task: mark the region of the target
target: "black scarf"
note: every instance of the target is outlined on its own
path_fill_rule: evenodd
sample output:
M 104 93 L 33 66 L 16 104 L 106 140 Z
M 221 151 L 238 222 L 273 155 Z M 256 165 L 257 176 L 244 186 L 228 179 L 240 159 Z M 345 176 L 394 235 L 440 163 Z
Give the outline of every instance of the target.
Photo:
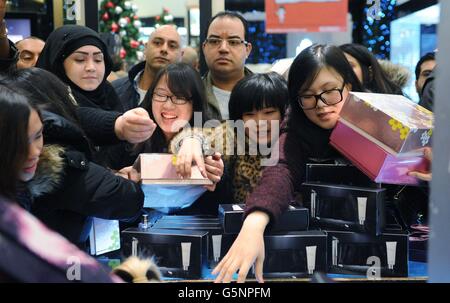
M 287 132 L 287 135 L 284 148 L 285 148 L 286 158 L 291 170 L 295 176 L 301 179 L 304 177 L 306 163 L 324 163 L 342 157 L 329 143 L 330 137 L 332 130 L 324 129 L 316 125 L 307 118 L 303 111 L 298 108 L 294 109 L 290 108 L 287 114 L 288 117 L 287 126 L 282 128 L 281 132 Z
M 57 29 L 51 33 L 47 40 L 44 48 L 38 59 L 36 66 L 47 70 L 57 75 L 60 79 L 71 87 L 72 92 L 80 106 L 100 108 L 106 110 L 113 110 L 122 111 L 122 107 L 119 99 L 112 86 L 105 80 L 111 71 L 113 65 L 105 44 L 101 39 L 98 33 L 87 27 L 76 25 L 66 25 Z M 84 90 L 71 81 L 67 76 L 63 64 L 64 60 L 77 49 L 86 45 L 92 45 L 97 47 L 103 52 L 105 67 L 105 73 L 104 78 L 100 85 L 93 91 L 88 91 Z

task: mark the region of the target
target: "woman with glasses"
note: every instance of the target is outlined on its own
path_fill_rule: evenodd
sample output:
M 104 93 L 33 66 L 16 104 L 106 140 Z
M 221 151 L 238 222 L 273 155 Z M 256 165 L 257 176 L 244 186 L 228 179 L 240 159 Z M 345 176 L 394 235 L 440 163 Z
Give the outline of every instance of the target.
M 294 200 L 294 192 L 298 191 L 305 178 L 304 174 L 306 163 L 333 161 L 340 155 L 329 144 L 329 137 L 338 120 L 340 111 L 350 90 L 357 91 L 362 91 L 361 85 L 341 50 L 337 46 L 321 45 L 312 45 L 300 53 L 295 59 L 289 71 L 288 84 L 290 109 L 287 116 L 287 126 L 281 130 L 279 161 L 277 165 L 265 168 L 258 186 L 246 200 L 246 206 L 244 223 L 238 236 L 229 251 L 214 270 L 212 274 L 217 274 L 216 282 L 230 282 L 235 271 L 239 271 L 238 282 L 244 281 L 250 268 L 255 264 L 255 274 L 258 281 L 263 281 L 264 243 L 264 232 L 269 223 L 273 225 L 283 211 L 287 209 L 290 201 Z
M 130 167 L 134 162 L 140 153 L 171 153 L 169 146 L 172 139 L 186 126 L 194 127 L 194 113 L 199 113 L 203 122 L 209 120 L 206 111 L 206 100 L 202 81 L 197 71 L 187 64 L 183 63 L 175 63 L 165 67 L 158 72 L 141 105 L 148 112 L 151 119 L 155 121 L 156 128 L 151 138 L 144 142 L 133 146 L 129 145 L 124 148 L 120 148 L 109 154 L 110 162 L 116 170 L 125 167 L 119 171 L 125 176 L 136 176 L 135 171 Z M 216 153 L 205 158 L 205 169 L 202 173 L 213 181 L 213 185 L 206 186 L 209 191 L 216 191 L 216 185 L 221 179 L 224 169 L 224 165 L 220 154 Z M 208 198 L 206 193 L 190 207 L 183 209 L 183 213 L 208 214 L 217 214 L 219 199 L 214 199 L 214 203 L 205 202 Z M 223 190 L 222 184 L 219 189 Z

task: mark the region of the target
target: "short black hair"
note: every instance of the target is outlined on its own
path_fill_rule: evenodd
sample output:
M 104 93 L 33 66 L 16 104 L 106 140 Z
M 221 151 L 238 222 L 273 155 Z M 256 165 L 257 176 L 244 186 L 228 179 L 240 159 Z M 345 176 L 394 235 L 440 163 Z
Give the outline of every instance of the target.
M 424 62 L 432 60 L 436 60 L 435 57 L 435 52 L 429 52 L 420 58 L 420 59 L 417 64 L 415 68 L 415 72 L 416 80 L 419 79 L 421 70 L 421 66 Z
M 207 37 L 210 26 L 213 21 L 218 18 L 226 18 L 224 17 L 231 18 L 235 18 L 239 19 L 242 23 L 244 27 L 244 40 L 248 41 L 247 40 L 249 34 L 248 29 L 248 23 L 246 19 L 239 13 L 231 11 L 223 11 L 216 14 L 216 15 L 211 18 L 207 26 L 205 35 Z
M 268 72 L 270 73 L 254 74 L 250 75 L 240 80 L 234 87 L 231 93 L 228 106 L 229 110 L 229 118 L 236 121 L 242 119 L 244 113 L 250 112 L 254 110 L 261 110 L 268 107 L 273 107 L 278 108 L 282 117 L 283 117 L 289 102 L 287 84 L 284 78 L 280 75 L 274 72 Z

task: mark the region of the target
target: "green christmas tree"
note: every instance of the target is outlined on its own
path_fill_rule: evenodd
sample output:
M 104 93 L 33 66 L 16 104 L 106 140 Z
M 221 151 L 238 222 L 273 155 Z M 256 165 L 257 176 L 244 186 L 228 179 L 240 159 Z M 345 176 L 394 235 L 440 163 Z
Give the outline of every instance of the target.
M 172 16 L 167 8 L 163 8 L 163 10 L 161 14 L 155 17 L 155 27 L 159 27 L 159 26 L 167 24 L 174 24 L 174 17 Z
M 139 40 L 139 29 L 142 25 L 137 14 L 137 6 L 130 1 L 116 0 L 102 0 L 99 14 L 100 20 L 99 24 L 100 32 L 111 32 L 119 35 L 122 43 L 122 48 L 120 52 L 120 57 L 128 62 L 135 62 L 137 59 L 137 53 L 141 47 Z

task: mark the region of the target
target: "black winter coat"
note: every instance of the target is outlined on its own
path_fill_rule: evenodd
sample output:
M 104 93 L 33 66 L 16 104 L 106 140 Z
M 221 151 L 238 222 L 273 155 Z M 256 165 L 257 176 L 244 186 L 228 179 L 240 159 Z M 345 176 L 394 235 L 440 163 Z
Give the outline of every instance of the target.
M 90 161 L 89 145 L 82 132 L 77 126 L 65 119 L 53 113 L 43 112 L 44 132 L 44 142 L 45 146 L 35 177 L 26 185 L 34 200 L 31 206 L 31 212 L 51 228 L 64 236 L 83 249 L 92 225 L 92 217 L 107 219 L 132 220 L 139 216 L 143 205 L 144 195 L 138 184 L 115 175 L 109 170 Z
M 139 101 L 140 97 L 134 85 L 134 80 L 138 73 L 144 70 L 146 62 L 144 61 L 137 64 L 131 68 L 129 72 L 127 77 L 120 78 L 112 82 L 112 85 L 116 92 L 119 97 L 121 103 L 124 110 L 125 111 L 135 108 L 139 106 Z

